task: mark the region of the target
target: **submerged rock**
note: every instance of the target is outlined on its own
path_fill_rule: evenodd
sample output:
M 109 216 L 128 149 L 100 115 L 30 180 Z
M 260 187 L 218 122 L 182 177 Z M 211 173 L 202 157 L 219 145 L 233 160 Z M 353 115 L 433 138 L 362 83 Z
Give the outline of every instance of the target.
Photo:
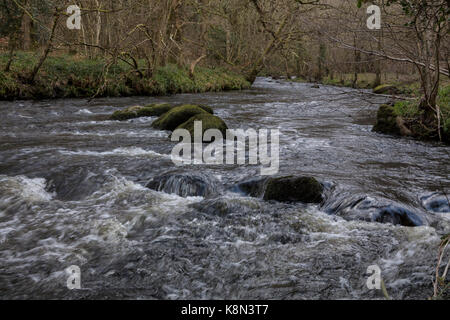
M 182 197 L 200 196 L 201 197 L 211 197 L 217 195 L 219 191 L 217 179 L 211 177 L 211 176 L 201 173 L 195 173 L 180 171 L 171 171 L 155 177 L 148 183 L 146 187 L 153 190 L 160 191 L 170 194 L 175 194 Z
M 450 213 L 450 201 L 447 195 L 436 193 L 421 198 L 422 203 L 426 210 L 437 213 Z
M 231 191 L 239 193 L 252 197 L 261 197 L 264 195 L 264 191 L 266 183 L 268 179 L 266 178 L 262 178 L 264 179 L 255 179 L 242 182 L 233 187 Z
M 358 220 L 370 222 L 389 223 L 395 225 L 399 225 L 412 227 L 424 225 L 424 219 L 420 215 L 420 214 L 399 204 L 393 203 L 392 201 L 385 199 L 372 198 L 364 195 L 349 195 L 343 198 L 335 199 L 332 203 L 325 205 L 324 209 L 329 214 L 337 215 L 348 221 Z
M 225 139 L 226 135 L 228 128 L 225 122 L 220 118 L 211 114 L 207 113 L 201 113 L 203 114 L 198 114 L 191 118 L 187 121 L 177 127 L 176 129 L 184 129 L 188 130 L 191 136 L 192 140 L 194 140 L 194 125 L 196 121 L 202 121 L 202 138 L 205 132 L 210 129 L 215 129 L 219 130 L 222 134 Z M 203 141 L 206 142 L 211 142 L 209 141 Z
M 373 221 L 384 223 L 390 223 L 394 225 L 411 226 L 409 227 L 421 226 L 423 225 L 423 221 L 418 215 L 411 211 L 407 209 L 398 206 L 392 205 L 380 208 L 378 212 L 373 216 Z
M 323 199 L 322 195 L 324 188 L 322 184 L 312 177 L 283 177 L 279 178 L 268 178 L 267 185 L 264 196 L 264 200 L 275 200 L 281 202 L 292 202 L 315 203 L 321 203 Z
M 142 106 L 135 106 L 127 108 L 126 109 L 114 112 L 110 119 L 114 120 L 123 121 L 136 118 L 143 117 L 153 117 L 160 116 L 174 108 L 174 106 L 167 104 L 152 104 L 144 107 Z
M 260 205 L 256 199 L 244 198 L 237 197 L 235 198 L 222 197 L 224 198 L 210 199 L 206 199 L 201 202 L 193 204 L 192 207 L 201 212 L 211 215 L 225 216 L 226 215 L 235 213 L 236 214 L 244 214 L 261 209 Z
M 164 114 L 152 124 L 153 127 L 162 130 L 174 131 L 176 128 L 198 114 L 211 114 L 201 107 L 196 105 L 184 105 L 182 106 L 176 107 L 172 109 L 168 112 Z

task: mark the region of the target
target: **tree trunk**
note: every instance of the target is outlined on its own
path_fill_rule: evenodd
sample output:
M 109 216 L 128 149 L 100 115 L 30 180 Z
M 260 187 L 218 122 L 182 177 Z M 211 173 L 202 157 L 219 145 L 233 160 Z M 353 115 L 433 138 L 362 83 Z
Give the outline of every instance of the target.
M 9 72 L 14 58 L 15 57 L 15 53 L 17 42 L 17 40 L 15 36 L 11 36 L 10 38 L 9 45 L 10 45 L 9 58 L 7 63 L 4 69 L 4 72 Z
M 418 47 L 420 50 L 421 60 L 425 62 L 425 65 L 418 67 L 421 79 L 421 85 L 423 92 L 423 97 L 420 102 L 419 108 L 422 112 L 422 121 L 424 125 L 432 127 L 436 126 L 436 119 L 437 121 L 437 128 L 440 137 L 440 113 L 437 104 L 437 99 L 439 87 L 440 75 L 439 69 L 440 67 L 440 50 L 441 38 L 438 33 L 433 33 L 433 30 L 427 29 L 419 37 L 419 42 Z M 435 70 L 433 71 L 429 68 L 432 62 L 435 66 Z
M 381 85 L 381 72 L 382 74 L 381 62 L 380 58 L 377 57 L 377 59 L 375 62 L 376 76 L 373 85 L 374 88 L 380 85 Z M 378 51 L 380 51 L 381 53 L 382 48 L 383 38 L 383 34 L 381 29 L 379 32 L 378 47 Z
M 95 45 L 98 47 L 96 48 L 100 47 L 101 43 L 100 42 L 101 31 L 102 23 L 102 19 L 100 9 L 100 4 L 98 0 L 96 0 L 95 3 L 97 7 L 97 16 L 95 38 Z M 101 49 L 96 49 L 99 50 Z
M 29 51 L 31 48 L 31 20 L 30 16 L 26 13 L 24 13 L 22 17 L 22 26 L 21 26 L 23 37 L 23 42 L 22 49 L 25 51 Z
M 30 83 L 33 83 L 37 74 L 42 66 L 51 50 L 55 33 L 59 18 L 59 14 L 60 13 L 56 12 L 55 13 L 53 24 L 51 31 L 50 37 L 43 53 L 38 62 L 31 73 L 29 79 L 28 79 Z
M 323 79 L 324 73 L 324 66 L 326 59 L 326 48 L 325 44 L 321 42 L 319 47 L 318 66 L 318 72 L 316 78 L 317 81 L 321 81 Z
M 352 85 L 353 88 L 357 88 L 359 65 L 361 59 L 361 55 L 360 51 L 356 50 L 354 52 L 354 77 Z M 357 48 L 357 39 L 355 34 L 354 41 L 354 47 Z
M 264 51 L 259 58 L 253 65 L 251 70 L 246 77 L 247 81 L 254 83 L 254 80 L 255 82 L 257 76 L 261 70 L 265 58 L 273 49 L 276 45 L 279 40 L 279 37 L 285 26 L 287 22 L 287 16 L 280 25 L 277 31 L 274 35 L 271 41 L 269 42 Z
M 194 78 L 195 69 L 199 62 L 205 58 L 207 57 L 207 55 L 203 55 L 201 56 L 197 59 L 191 63 L 190 67 L 190 71 L 189 74 L 191 78 Z

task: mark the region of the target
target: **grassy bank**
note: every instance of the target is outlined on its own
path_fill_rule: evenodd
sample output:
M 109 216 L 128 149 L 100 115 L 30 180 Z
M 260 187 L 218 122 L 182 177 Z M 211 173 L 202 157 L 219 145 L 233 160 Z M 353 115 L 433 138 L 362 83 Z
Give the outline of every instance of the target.
M 419 108 L 419 99 L 395 102 L 392 106 L 383 105 L 378 112 L 376 124 L 374 130 L 382 133 L 407 136 L 411 136 L 421 140 L 442 140 L 443 142 L 450 143 L 450 85 L 445 85 L 439 89 L 438 103 L 441 113 L 441 118 L 440 122 L 441 128 L 441 137 L 438 132 L 437 127 L 433 128 L 426 127 L 421 123 L 422 112 Z
M 408 127 L 412 132 L 416 136 L 423 139 L 430 139 L 437 140 L 438 136 L 437 132 L 428 130 L 421 125 L 418 120 L 421 116 L 421 112 L 418 107 L 419 103 L 418 99 L 413 101 L 399 101 L 394 104 L 393 109 L 395 115 L 402 117 Z M 439 91 L 438 102 L 441 112 L 441 125 L 442 127 L 441 132 L 443 140 L 450 143 L 450 84 L 445 86 L 441 87 Z
M 72 98 L 80 98 L 96 96 L 105 96 L 164 95 L 178 93 L 196 93 L 212 91 L 235 90 L 249 88 L 250 84 L 241 76 L 222 69 L 212 69 L 197 67 L 194 76 L 190 77 L 187 68 L 171 65 L 156 69 L 151 78 L 141 78 L 127 63 L 119 62 L 106 70 L 104 60 L 81 59 L 73 56 L 63 55 L 48 57 L 32 84 L 27 81 L 27 77 L 37 62 L 37 58 L 34 54 L 19 52 L 11 66 L 10 72 L 3 71 L 8 59 L 8 54 L 0 54 L 0 100 L 27 99 Z

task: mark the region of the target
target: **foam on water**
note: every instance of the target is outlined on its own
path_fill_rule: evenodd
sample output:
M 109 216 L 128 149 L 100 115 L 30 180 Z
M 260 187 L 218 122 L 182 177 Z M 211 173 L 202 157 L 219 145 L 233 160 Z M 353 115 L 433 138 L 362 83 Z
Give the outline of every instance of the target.
M 31 179 L 23 176 L 11 177 L 0 175 L 0 200 L 4 202 L 13 197 L 19 197 L 25 201 L 29 202 L 50 201 L 55 195 L 46 191 L 46 180 L 42 178 Z
M 60 154 L 71 156 L 75 155 L 80 156 L 92 156 L 96 157 L 115 156 L 146 156 L 158 158 L 170 158 L 170 155 L 164 155 L 154 151 L 150 150 L 145 150 L 141 148 L 137 147 L 129 147 L 125 148 L 117 148 L 113 150 L 101 152 L 97 151 L 81 151 L 59 150 Z
M 85 115 L 93 114 L 90 110 L 86 109 L 82 109 L 78 111 L 77 110 L 76 114 Z
M 54 130 L 52 133 L 56 135 L 63 135 L 84 136 L 88 136 L 109 137 L 115 136 L 132 137 L 143 137 L 147 138 L 152 137 L 167 137 L 168 133 L 163 131 L 151 130 L 144 130 L 134 131 L 126 129 L 110 131 L 81 131 L 77 130 L 73 131 L 66 131 Z

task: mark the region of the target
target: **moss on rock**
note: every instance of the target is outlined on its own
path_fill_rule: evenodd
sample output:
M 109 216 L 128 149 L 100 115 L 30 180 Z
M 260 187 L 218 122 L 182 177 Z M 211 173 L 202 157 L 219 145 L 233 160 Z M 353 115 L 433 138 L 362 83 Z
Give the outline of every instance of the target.
M 135 118 L 139 117 L 138 116 L 137 114 L 139 110 L 143 108 L 142 106 L 133 106 L 125 109 L 114 112 L 112 116 L 111 115 L 111 120 L 114 120 L 123 121 Z
M 184 105 L 172 109 L 168 112 L 164 114 L 152 124 L 153 127 L 162 130 L 166 130 L 173 131 L 179 126 L 193 117 L 199 114 L 210 114 L 200 107 L 195 105 Z
M 210 129 L 216 129 L 220 131 L 225 138 L 226 132 L 228 128 L 225 122 L 220 118 L 216 116 L 212 115 L 208 113 L 201 113 L 203 114 L 198 114 L 191 118 L 187 121 L 177 127 L 176 129 L 184 129 L 188 130 L 191 136 L 192 140 L 194 139 L 194 126 L 196 121 L 202 121 L 202 138 L 205 132 Z M 206 142 L 211 142 L 209 141 L 203 141 Z
M 387 105 L 382 105 L 379 109 L 377 115 L 377 121 L 373 129 L 373 131 L 381 133 L 396 135 L 401 135 L 401 131 L 398 125 L 397 116 L 395 112 L 394 107 Z
M 312 177 L 296 177 L 288 176 L 290 177 L 270 178 L 267 183 L 266 190 L 264 196 L 264 200 L 274 200 L 282 202 L 292 202 L 315 203 L 321 203 L 323 200 L 322 194 L 324 190 L 322 184 Z
M 198 107 L 202 108 L 202 109 L 211 114 L 214 114 L 214 110 L 210 107 L 206 105 L 198 105 Z
M 380 94 L 395 94 L 399 92 L 399 91 L 395 86 L 388 84 L 383 84 L 378 86 L 373 89 L 373 93 Z
M 166 113 L 175 107 L 169 104 L 152 104 L 144 107 L 137 111 L 138 116 L 141 117 L 158 117 Z
M 264 193 L 264 189 L 267 181 L 267 178 L 255 178 L 257 179 L 253 179 L 241 182 L 236 185 L 233 190 L 236 192 L 241 193 L 250 197 L 262 197 Z
M 152 104 L 144 107 L 142 106 L 137 106 L 129 107 L 125 109 L 114 112 L 110 119 L 114 120 L 123 121 L 136 118 L 143 117 L 149 117 L 160 116 L 174 108 L 175 107 L 169 104 Z

